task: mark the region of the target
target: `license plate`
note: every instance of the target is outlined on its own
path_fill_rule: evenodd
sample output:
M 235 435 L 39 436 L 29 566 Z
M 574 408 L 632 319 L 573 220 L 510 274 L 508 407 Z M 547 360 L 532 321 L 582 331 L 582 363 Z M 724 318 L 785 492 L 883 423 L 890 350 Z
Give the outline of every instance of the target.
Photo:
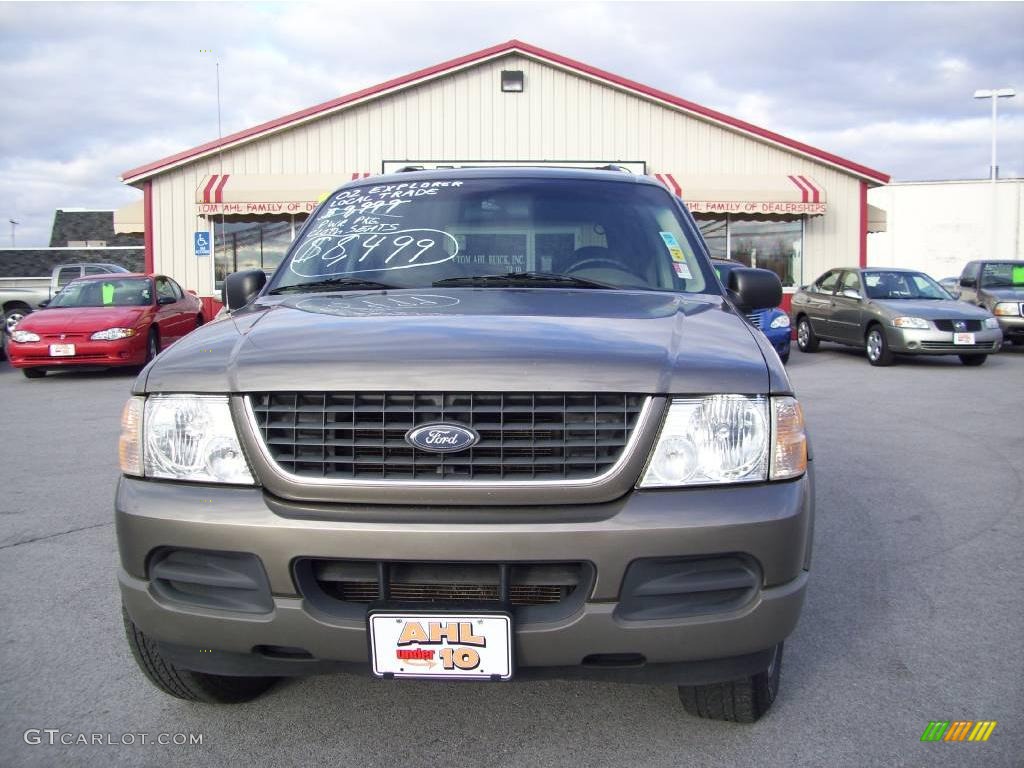
M 49 347 L 49 353 L 51 357 L 75 356 L 75 344 L 51 344 Z
M 975 345 L 975 337 L 974 333 L 954 333 L 954 344 L 959 345 Z
M 389 676 L 409 678 L 508 680 L 512 677 L 512 637 L 510 616 L 503 614 L 480 614 L 389 612 L 373 612 L 369 617 L 372 672 L 379 677 Z

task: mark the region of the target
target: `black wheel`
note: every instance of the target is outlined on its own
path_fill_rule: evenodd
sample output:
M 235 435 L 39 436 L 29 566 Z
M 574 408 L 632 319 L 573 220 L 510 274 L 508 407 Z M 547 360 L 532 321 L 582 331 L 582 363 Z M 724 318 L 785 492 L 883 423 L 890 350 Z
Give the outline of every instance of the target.
M 38 368 L 21 368 L 22 372 L 25 377 L 31 379 L 36 379 L 44 377 L 46 374 L 46 370 Z
M 781 355 L 780 356 L 780 360 L 784 365 L 788 363 L 790 356 L 790 352 L 788 351 Z
M 160 348 L 158 334 L 155 328 L 151 328 L 148 336 L 145 362 L 147 364 L 159 354 Z
M 815 352 L 819 349 L 820 341 L 816 335 L 809 320 L 806 316 L 802 316 L 798 319 L 797 326 L 797 344 L 799 349 L 803 352 L 810 353 Z
M 4 316 L 4 322 L 7 332 L 11 331 L 24 316 L 30 314 L 31 310 L 28 306 L 14 306 L 5 311 Z
M 984 354 L 979 355 L 959 355 L 959 358 L 962 364 L 966 366 L 974 367 L 982 365 L 986 362 L 988 356 Z
M 685 710 L 690 714 L 702 718 L 744 723 L 755 723 L 770 709 L 777 695 L 779 687 L 784 643 L 780 643 L 775 647 L 770 663 L 766 669 L 747 678 L 723 683 L 679 687 L 679 696 Z
M 276 678 L 260 677 L 234 677 L 202 673 L 181 669 L 162 657 L 156 644 L 142 633 L 133 623 L 122 606 L 122 614 L 127 637 L 133 656 L 139 667 L 153 685 L 165 693 L 184 700 L 218 704 L 240 703 L 252 700 L 266 691 L 276 682 Z
M 16 306 L 8 309 L 4 314 L 4 325 L 2 341 L 0 344 L 2 348 L 3 356 L 7 358 L 7 348 L 9 340 L 9 334 L 23 317 L 30 313 L 31 309 L 26 306 Z
M 204 318 L 202 314 L 198 314 L 196 317 L 196 328 L 197 328 L 201 327 L 204 323 L 205 322 Z
M 865 350 L 870 364 L 874 366 L 887 366 L 892 364 L 893 360 L 893 355 L 888 346 L 884 331 L 880 325 L 874 325 L 869 328 L 865 337 Z

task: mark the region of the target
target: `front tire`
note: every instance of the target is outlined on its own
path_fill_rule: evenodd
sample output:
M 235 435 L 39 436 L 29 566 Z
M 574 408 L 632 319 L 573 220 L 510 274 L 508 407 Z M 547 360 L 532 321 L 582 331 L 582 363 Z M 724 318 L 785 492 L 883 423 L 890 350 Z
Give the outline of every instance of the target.
M 809 320 L 806 316 L 802 316 L 798 319 L 797 326 L 797 344 L 801 352 L 810 353 L 818 351 L 820 345 L 820 341 L 816 335 Z
M 158 333 L 155 328 L 151 328 L 148 335 L 146 353 L 145 364 L 147 364 L 155 358 L 159 354 L 160 348 Z
M 256 698 L 267 690 L 276 682 L 276 678 L 262 677 L 233 677 L 196 672 L 179 668 L 162 656 L 157 645 L 135 626 L 122 605 L 122 613 L 127 639 L 134 658 L 139 667 L 152 684 L 165 693 L 183 700 L 216 704 L 229 704 L 246 702 Z
M 871 365 L 880 367 L 891 365 L 893 361 L 893 355 L 888 345 L 884 331 L 879 325 L 874 325 L 869 328 L 865 338 L 865 352 Z
M 975 367 L 983 365 L 986 361 L 988 356 L 983 354 L 981 355 L 959 355 L 959 359 L 964 366 Z
M 679 687 L 679 696 L 684 709 L 690 714 L 702 718 L 744 723 L 754 723 L 768 712 L 777 696 L 779 688 L 784 643 L 779 643 L 774 649 L 770 663 L 766 669 L 747 678 L 723 683 Z

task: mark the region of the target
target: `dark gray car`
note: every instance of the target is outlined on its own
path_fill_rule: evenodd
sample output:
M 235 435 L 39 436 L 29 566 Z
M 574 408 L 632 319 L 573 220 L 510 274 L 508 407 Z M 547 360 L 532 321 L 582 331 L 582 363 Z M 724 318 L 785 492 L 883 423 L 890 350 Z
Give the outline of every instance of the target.
M 958 355 L 964 365 L 982 365 L 990 353 L 998 351 L 1003 338 L 998 323 L 990 312 L 957 301 L 929 276 L 918 271 L 890 268 L 841 268 L 828 271 L 811 285 L 801 287 L 794 295 L 791 307 L 792 320 L 797 330 L 797 344 L 802 352 L 816 352 L 822 340 L 863 347 L 871 365 L 882 366 L 892 364 L 895 355 Z
M 742 314 L 779 303 L 780 280 L 765 270 L 734 269 L 725 287 L 717 279 L 691 215 L 662 185 L 618 171 L 482 169 L 404 173 L 352 183 L 332 194 L 313 215 L 269 283 L 262 271 L 237 272 L 226 280 L 227 317 L 202 327 L 163 353 L 139 375 L 124 413 L 116 517 L 121 559 L 120 582 L 129 642 L 141 669 L 163 691 L 185 699 L 224 702 L 252 699 L 278 678 L 348 669 L 382 677 L 499 681 L 545 677 L 592 678 L 677 685 L 685 709 L 704 717 L 753 722 L 769 708 L 779 687 L 783 642 L 798 622 L 808 576 L 814 508 L 811 463 L 801 411 L 779 357 Z

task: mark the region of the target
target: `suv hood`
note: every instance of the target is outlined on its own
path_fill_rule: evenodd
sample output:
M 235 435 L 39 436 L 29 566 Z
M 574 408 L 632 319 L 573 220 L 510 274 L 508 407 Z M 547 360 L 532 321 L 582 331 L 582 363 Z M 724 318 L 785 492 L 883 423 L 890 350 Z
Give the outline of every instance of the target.
M 1011 287 L 1003 288 L 996 288 L 984 288 L 980 290 L 985 296 L 993 298 L 999 301 L 1024 301 L 1024 287 L 1020 288 Z
M 790 390 L 780 364 L 768 365 L 755 331 L 718 296 L 690 296 L 668 293 L 564 289 L 435 288 L 431 289 L 306 295 L 284 299 L 261 297 L 252 307 L 197 330 L 159 356 L 136 385 L 140 391 L 245 392 L 295 390 L 484 391 L 523 390 L 664 393 L 763 393 Z

